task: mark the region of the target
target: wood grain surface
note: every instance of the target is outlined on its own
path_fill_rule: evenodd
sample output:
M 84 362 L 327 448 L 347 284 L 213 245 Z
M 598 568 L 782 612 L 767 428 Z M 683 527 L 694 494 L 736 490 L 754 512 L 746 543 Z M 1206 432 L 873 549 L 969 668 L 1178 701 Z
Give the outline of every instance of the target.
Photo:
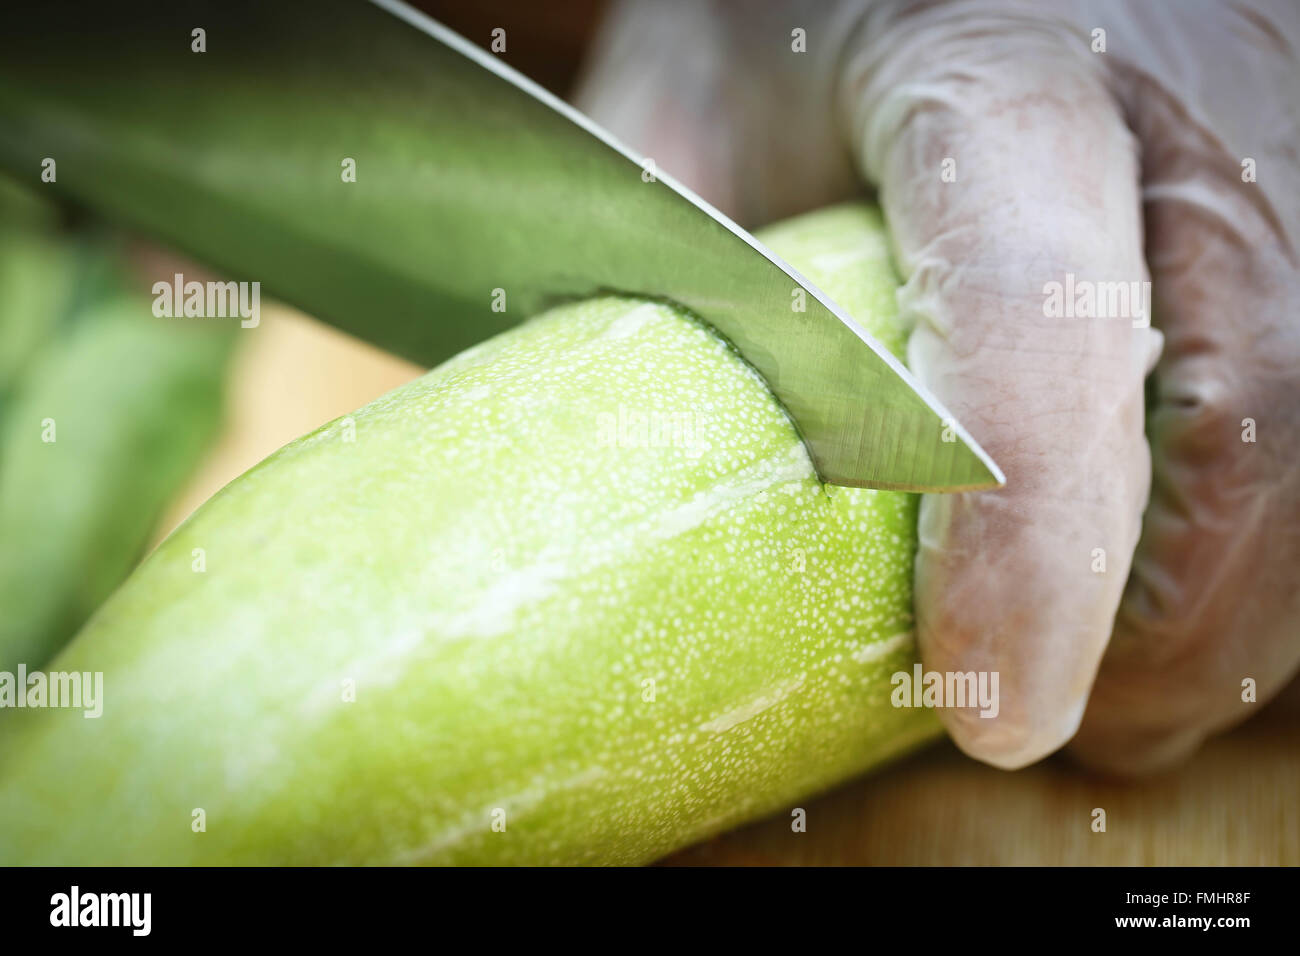
M 1174 771 L 1138 781 L 1109 780 L 1086 772 L 1060 756 L 1011 774 L 978 764 L 945 742 L 802 804 L 806 812 L 807 832 L 793 832 L 789 811 L 688 849 L 664 862 L 677 865 L 1065 864 L 1076 865 L 1193 864 L 1300 864 L 1300 682 L 1293 682 L 1283 696 L 1246 724 L 1208 743 L 1189 763 Z M 417 376 L 421 370 L 289 310 L 267 306 L 260 327 L 242 331 L 241 349 L 230 371 L 227 418 L 221 440 L 161 522 L 157 541 L 215 491 L 283 444 Z M 1092 832 L 1094 808 L 1106 810 L 1106 833 Z

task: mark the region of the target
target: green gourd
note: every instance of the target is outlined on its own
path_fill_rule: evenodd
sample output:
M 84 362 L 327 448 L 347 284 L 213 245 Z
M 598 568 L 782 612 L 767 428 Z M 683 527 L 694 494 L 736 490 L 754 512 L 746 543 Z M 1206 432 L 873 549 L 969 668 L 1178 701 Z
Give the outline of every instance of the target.
M 932 713 L 890 706 L 890 675 L 913 664 L 911 589 L 917 499 L 913 495 L 821 486 L 792 425 L 755 371 L 709 329 L 670 305 L 627 298 L 603 298 L 558 307 L 463 353 L 415 381 L 286 446 L 207 501 L 129 578 L 50 668 L 104 674 L 103 716 L 67 709 L 0 710 L 0 863 L 503 864 L 641 863 L 760 815 L 791 811 L 803 797 L 878 765 L 939 733 Z M 903 345 L 882 224 L 874 209 L 847 205 L 788 222 L 761 235 L 899 355 Z

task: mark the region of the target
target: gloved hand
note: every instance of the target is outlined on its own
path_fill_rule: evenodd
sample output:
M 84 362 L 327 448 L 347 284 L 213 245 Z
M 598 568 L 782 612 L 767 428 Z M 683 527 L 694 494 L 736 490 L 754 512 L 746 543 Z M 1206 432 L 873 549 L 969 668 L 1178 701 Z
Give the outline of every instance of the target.
M 877 187 L 895 244 L 903 317 L 913 326 L 908 363 L 1000 464 L 1009 479 L 1002 490 L 923 498 L 916 575 L 918 641 L 927 671 L 999 671 L 1001 711 L 990 720 L 971 708 L 939 711 L 959 747 L 1005 769 L 1032 763 L 1069 741 L 1085 763 L 1124 773 L 1177 762 L 1211 733 L 1245 719 L 1283 686 L 1300 664 L 1300 319 L 1300 7 L 1292 0 L 1265 2 L 882 2 L 818 0 L 788 4 L 659 2 L 620 6 L 608 19 L 578 105 L 635 148 L 748 227 L 852 196 L 864 179 Z M 1124 310 L 1109 284 L 1150 278 L 1156 329 L 1146 327 L 1140 295 Z M 1051 282 L 1075 300 L 1052 314 Z M 1154 368 L 1151 408 L 1144 410 L 1144 377 Z M 1245 679 L 1254 679 L 1258 704 L 1242 701 Z M 1090 310 L 1080 296 L 1085 286 L 1100 294 Z

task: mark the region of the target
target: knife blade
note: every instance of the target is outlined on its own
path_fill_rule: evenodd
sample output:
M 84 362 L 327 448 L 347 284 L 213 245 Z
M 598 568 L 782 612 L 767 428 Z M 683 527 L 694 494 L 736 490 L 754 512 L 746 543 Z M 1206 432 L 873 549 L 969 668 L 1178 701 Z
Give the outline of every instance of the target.
M 998 466 L 899 362 L 822 293 L 736 224 L 573 109 L 490 55 L 399 0 L 324 0 L 310 13 L 259 3 L 142 3 L 108 13 L 43 11 L 27 30 L 10 30 L 0 65 L 0 163 L 30 175 L 44 156 L 59 155 L 58 193 L 158 235 L 350 332 L 419 363 L 433 364 L 560 301 L 610 293 L 669 298 L 718 330 L 761 373 L 798 428 L 822 479 L 835 484 L 920 491 L 965 490 L 1002 484 Z M 204 51 L 194 50 L 194 29 L 204 30 Z M 804 289 L 802 313 L 791 305 Z

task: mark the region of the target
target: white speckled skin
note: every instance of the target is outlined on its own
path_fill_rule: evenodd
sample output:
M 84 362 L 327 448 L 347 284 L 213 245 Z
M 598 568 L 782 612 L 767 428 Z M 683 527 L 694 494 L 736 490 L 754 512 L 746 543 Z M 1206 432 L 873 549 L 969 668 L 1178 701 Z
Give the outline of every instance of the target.
M 0 716 L 0 860 L 7 863 L 636 863 L 652 858 L 858 773 L 937 733 L 932 713 L 891 708 L 889 674 L 913 663 L 911 583 L 917 500 L 909 495 L 821 487 L 791 425 L 758 376 L 710 331 L 668 306 L 612 297 L 559 308 L 461 355 L 423 378 L 289 445 L 216 495 L 137 571 L 52 667 L 106 672 L 104 717 L 91 721 L 72 711 L 9 711 Z M 846 206 L 785 224 L 766 237 L 897 351 L 902 345 L 878 215 Z M 675 424 L 658 439 L 610 425 L 641 413 Z M 191 832 L 193 809 L 206 810 L 206 833 Z M 206 551 L 206 573 L 191 570 L 194 548 Z

